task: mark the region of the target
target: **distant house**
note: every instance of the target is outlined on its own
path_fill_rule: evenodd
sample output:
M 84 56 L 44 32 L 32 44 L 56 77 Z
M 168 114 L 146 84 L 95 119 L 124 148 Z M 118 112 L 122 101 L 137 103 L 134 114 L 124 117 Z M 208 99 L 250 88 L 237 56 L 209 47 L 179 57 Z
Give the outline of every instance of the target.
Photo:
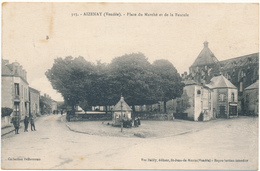
M 20 116 L 23 120 L 25 116 L 29 116 L 29 88 L 27 80 L 27 73 L 23 68 L 18 62 L 14 62 L 10 64 L 8 60 L 3 60 L 2 58 L 2 73 L 1 77 L 2 81 L 1 91 L 2 95 L 1 106 L 3 107 L 7 107 L 13 109 L 13 113 L 10 115 L 13 115 Z M 9 123 L 3 123 L 2 121 L 2 126 Z
M 256 82 L 246 88 L 245 87 L 244 94 L 244 100 L 245 114 L 250 115 L 250 114 L 257 115 L 259 114 L 259 98 L 258 100 L 259 92 L 259 80 L 256 81 Z
M 213 91 L 212 95 L 213 103 L 213 109 L 215 114 L 216 112 L 216 117 L 219 118 L 228 118 L 231 116 L 237 116 L 238 114 L 237 106 L 238 102 L 238 91 L 236 87 L 228 80 L 222 75 L 220 75 L 212 78 L 210 83 L 208 85 Z
M 37 90 L 31 87 L 29 87 L 29 91 L 30 107 L 30 115 L 33 116 L 37 116 L 35 115 L 40 114 L 40 91 Z
M 51 103 L 52 109 L 52 113 L 56 113 L 58 109 L 58 102 L 54 100 L 53 99 Z

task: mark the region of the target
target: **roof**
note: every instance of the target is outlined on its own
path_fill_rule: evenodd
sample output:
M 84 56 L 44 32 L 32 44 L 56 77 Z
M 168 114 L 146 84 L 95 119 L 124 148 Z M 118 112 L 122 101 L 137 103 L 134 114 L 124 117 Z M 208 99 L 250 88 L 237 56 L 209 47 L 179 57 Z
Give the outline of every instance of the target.
M 184 86 L 193 85 L 197 85 L 198 83 L 193 80 L 183 80 L 185 81 L 181 81 L 186 85 Z
M 126 102 L 125 102 L 123 97 L 121 95 L 121 98 L 117 104 L 115 106 L 112 111 L 122 111 L 120 110 L 125 111 L 132 111 L 132 110 Z
M 236 87 L 228 80 L 222 75 L 218 76 L 212 78 L 210 83 L 208 84 L 209 86 L 210 87 L 214 89 L 217 88 L 232 88 L 237 89 L 237 87 Z
M 208 42 L 204 42 L 204 47 L 194 62 L 191 66 L 192 67 L 200 66 L 211 65 L 219 62 L 218 61 L 218 60 L 212 52 L 208 47 Z
M 40 91 L 31 87 L 29 87 L 29 91 L 32 91 L 38 94 L 40 94 Z
M 238 57 L 232 58 L 233 59 L 224 60 L 219 62 L 220 65 L 222 70 L 226 70 L 236 67 L 240 67 L 248 65 L 253 63 L 254 64 L 260 63 L 259 62 L 259 53 L 255 53 L 251 54 Z
M 257 80 L 257 81 L 246 88 L 245 89 L 245 90 L 258 89 L 259 87 L 259 80 Z
M 2 64 L 2 75 L 6 75 L 11 76 L 12 74 L 12 72 L 10 68 L 8 67 L 10 66 L 8 66 L 3 63 Z

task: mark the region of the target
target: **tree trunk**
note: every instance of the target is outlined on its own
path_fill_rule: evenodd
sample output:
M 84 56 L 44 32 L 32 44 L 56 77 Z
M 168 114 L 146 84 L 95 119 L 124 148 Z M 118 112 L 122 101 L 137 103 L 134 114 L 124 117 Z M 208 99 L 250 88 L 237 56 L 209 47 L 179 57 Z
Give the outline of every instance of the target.
M 164 100 L 164 113 L 166 113 L 166 100 Z
M 108 113 L 107 105 L 105 106 L 106 114 Z

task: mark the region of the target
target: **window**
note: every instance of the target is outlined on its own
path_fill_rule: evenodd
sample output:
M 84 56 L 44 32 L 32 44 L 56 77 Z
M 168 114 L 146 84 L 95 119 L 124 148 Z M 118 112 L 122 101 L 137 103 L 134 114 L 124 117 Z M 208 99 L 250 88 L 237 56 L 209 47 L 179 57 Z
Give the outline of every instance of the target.
M 21 96 L 23 99 L 24 96 L 23 85 L 21 85 Z
M 19 84 L 17 83 L 15 83 L 15 96 L 19 96 Z
M 219 97 L 219 101 L 224 102 L 225 100 L 225 95 L 224 94 L 220 94 Z
M 231 99 L 233 103 L 235 101 L 235 97 L 233 92 L 231 95 Z

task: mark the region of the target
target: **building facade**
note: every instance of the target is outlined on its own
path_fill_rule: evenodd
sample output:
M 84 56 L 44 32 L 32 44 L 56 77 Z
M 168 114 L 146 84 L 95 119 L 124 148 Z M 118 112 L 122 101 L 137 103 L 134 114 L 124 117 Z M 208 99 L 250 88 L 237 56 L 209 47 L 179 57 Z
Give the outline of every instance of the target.
M 228 80 L 236 87 L 238 88 L 238 103 L 237 110 L 238 108 L 238 113 L 242 114 L 245 112 L 244 101 L 244 92 L 245 88 L 257 81 L 259 76 L 259 53 L 256 53 L 238 57 L 232 58 L 227 60 L 219 61 L 218 60 L 208 46 L 209 42 L 204 42 L 204 47 L 189 69 L 190 74 L 184 73 L 182 76 L 183 80 L 193 80 L 199 83 L 209 83 L 211 79 L 215 76 L 222 75 Z
M 238 108 L 237 110 L 238 102 L 238 92 L 236 87 L 228 80 L 222 75 L 220 75 L 212 78 L 210 83 L 207 85 L 212 89 L 213 109 L 215 117 L 220 118 L 229 118 L 233 116 L 237 116 L 238 114 Z
M 245 114 L 248 115 L 259 115 L 259 84 L 259 80 L 254 83 L 246 88 L 245 87 L 244 96 L 244 100 Z
M 29 85 L 27 81 L 27 73 L 23 68 L 18 62 L 16 62 L 9 64 L 9 60 L 3 60 L 2 58 L 2 73 L 1 77 L 2 81 L 2 89 L 1 87 L 2 95 L 2 107 L 7 107 L 13 109 L 13 113 L 10 115 L 16 116 L 20 116 L 23 120 L 25 116 L 29 116 Z
M 177 110 L 178 108 L 182 108 L 184 109 L 180 111 L 187 114 L 187 118 L 188 120 L 199 121 L 205 121 L 210 120 L 214 118 L 213 113 L 213 105 L 212 100 L 211 89 L 205 85 L 198 84 L 197 82 L 191 80 L 189 81 L 184 81 L 185 86 L 183 90 L 183 94 L 181 98 L 177 99 Z
M 31 87 L 29 87 L 29 91 L 30 107 L 30 116 L 35 116 L 41 113 L 40 110 L 40 91 L 37 90 Z

